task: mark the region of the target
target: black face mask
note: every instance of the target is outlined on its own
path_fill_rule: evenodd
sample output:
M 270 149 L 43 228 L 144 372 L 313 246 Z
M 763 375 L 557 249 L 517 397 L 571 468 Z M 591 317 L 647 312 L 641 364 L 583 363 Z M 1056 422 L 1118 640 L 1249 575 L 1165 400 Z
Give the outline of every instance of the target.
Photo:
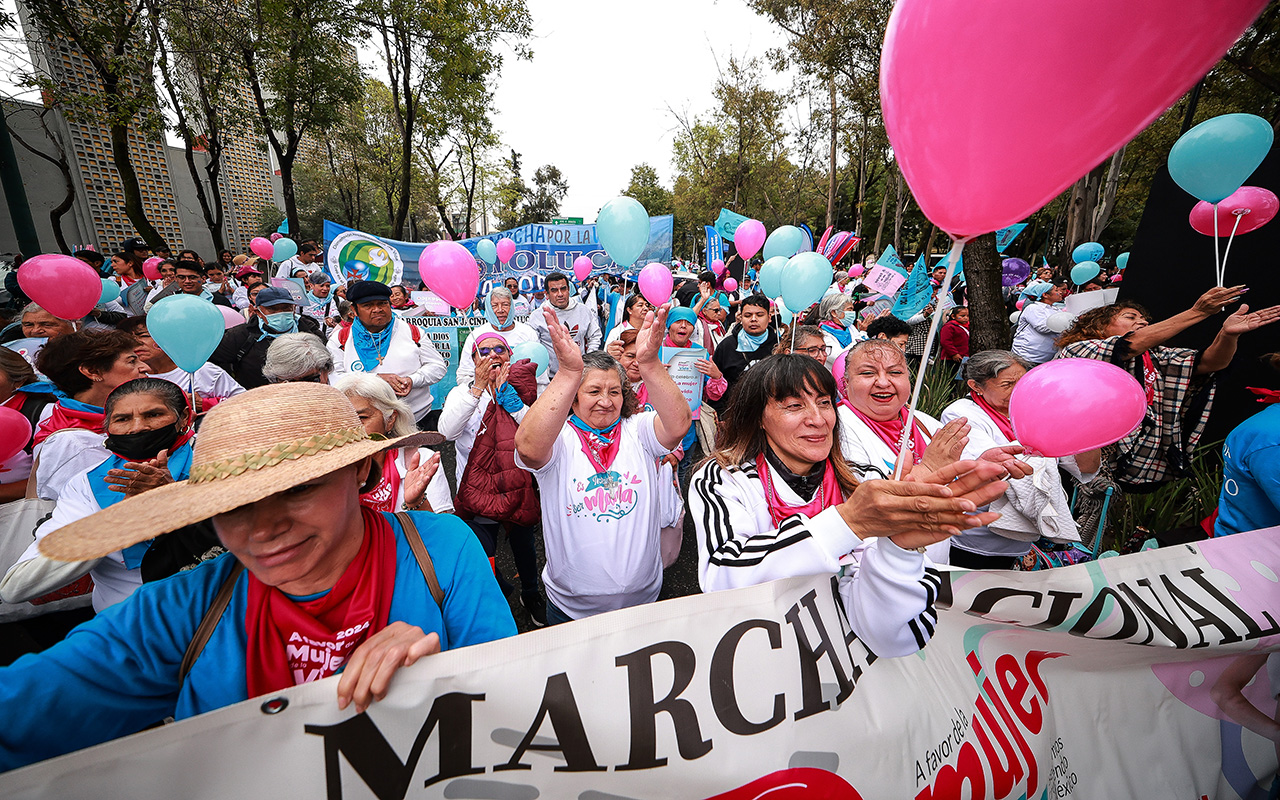
M 113 453 L 130 461 L 139 462 L 154 458 L 163 450 L 170 449 L 179 436 L 179 431 L 176 422 L 158 429 L 128 434 L 108 435 L 105 440 L 105 447 Z

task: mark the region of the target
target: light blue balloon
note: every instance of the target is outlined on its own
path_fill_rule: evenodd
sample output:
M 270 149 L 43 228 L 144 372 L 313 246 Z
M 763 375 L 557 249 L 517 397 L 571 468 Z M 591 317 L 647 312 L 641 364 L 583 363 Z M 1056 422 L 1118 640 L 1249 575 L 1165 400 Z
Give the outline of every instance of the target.
M 178 367 L 187 372 L 194 372 L 205 364 L 221 341 L 225 325 L 224 317 L 212 303 L 194 295 L 176 294 L 164 298 L 156 302 L 148 314 L 146 322 L 149 335 L 174 362 Z
M 806 239 L 804 232 L 796 226 L 784 225 L 774 230 L 767 238 L 764 246 L 762 256 L 767 261 L 774 257 L 780 256 L 789 258 L 801 251 Z
M 1103 256 L 1105 252 L 1105 248 L 1100 243 L 1094 242 L 1087 242 L 1077 246 L 1072 253 L 1073 262 L 1079 264 L 1087 262 L 1095 262 L 1100 260 Z
M 117 299 L 121 293 L 121 287 L 113 281 L 103 278 L 102 283 L 103 287 L 101 296 L 98 305 L 104 305 Z
M 1115 260 L 1118 269 L 1122 270 L 1126 268 L 1129 257 L 1129 253 L 1127 251 L 1118 255 Z
M 288 260 L 298 253 L 298 246 L 293 240 L 286 237 L 282 237 L 274 242 L 272 260 L 278 263 Z
M 492 241 L 487 239 L 481 239 L 476 246 L 476 255 L 486 263 L 490 265 L 496 264 L 497 256 L 496 244 Z
M 1077 285 L 1083 285 L 1096 277 L 1100 274 L 1101 270 L 1100 266 L 1094 261 L 1084 261 L 1075 265 L 1070 272 L 1070 276 L 1073 283 Z
M 781 256 L 776 256 L 765 261 L 759 272 L 759 290 L 770 299 L 775 300 L 782 295 L 782 274 L 787 262 L 787 257 Z
M 1218 203 L 1239 189 L 1262 162 L 1271 148 L 1275 136 L 1270 123 L 1258 116 L 1242 113 L 1233 113 L 1212 118 L 1193 127 L 1176 142 L 1169 155 L 1169 173 L 1177 184 L 1196 198 L 1211 203 Z
M 611 200 L 602 207 L 597 217 L 596 226 L 597 240 L 612 260 L 621 267 L 631 267 L 639 258 L 648 244 L 650 229 L 649 217 L 642 204 L 633 198 L 623 196 Z
M 794 317 L 793 313 L 789 310 L 784 302 L 778 301 L 776 307 L 779 320 L 785 325 L 790 325 Z
M 546 347 L 538 342 L 522 342 L 513 346 L 513 361 L 528 359 L 536 365 L 536 375 L 543 375 L 549 367 L 550 355 Z
M 787 261 L 782 290 L 782 298 L 788 308 L 802 311 L 819 301 L 832 284 L 834 273 L 830 261 L 819 253 L 809 251 L 796 254 Z

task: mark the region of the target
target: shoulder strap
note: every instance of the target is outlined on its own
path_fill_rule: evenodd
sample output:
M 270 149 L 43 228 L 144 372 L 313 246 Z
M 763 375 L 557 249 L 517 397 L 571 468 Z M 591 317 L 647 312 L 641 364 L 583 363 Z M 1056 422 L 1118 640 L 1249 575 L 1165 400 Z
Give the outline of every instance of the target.
M 434 600 L 443 612 L 444 593 L 437 578 L 432 561 L 418 530 L 411 516 L 405 512 L 396 512 L 395 516 L 401 523 L 405 536 L 418 563 Z
M 201 621 L 182 659 L 179 674 L 179 684 L 182 684 L 202 652 L 228 606 L 232 597 L 237 580 L 244 569 L 244 565 L 237 561 Z

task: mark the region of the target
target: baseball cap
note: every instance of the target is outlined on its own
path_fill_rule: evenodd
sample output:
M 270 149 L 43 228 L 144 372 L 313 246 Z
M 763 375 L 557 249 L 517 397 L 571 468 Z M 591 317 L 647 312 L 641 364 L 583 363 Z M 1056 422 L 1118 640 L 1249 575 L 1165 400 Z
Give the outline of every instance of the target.
M 135 238 L 126 239 L 121 246 L 121 251 L 131 252 L 141 250 L 150 250 L 150 246 L 141 238 L 133 237 Z
M 256 306 L 262 307 L 266 307 L 285 304 L 294 305 L 298 305 L 288 290 L 279 287 L 270 286 L 260 289 L 254 301 Z

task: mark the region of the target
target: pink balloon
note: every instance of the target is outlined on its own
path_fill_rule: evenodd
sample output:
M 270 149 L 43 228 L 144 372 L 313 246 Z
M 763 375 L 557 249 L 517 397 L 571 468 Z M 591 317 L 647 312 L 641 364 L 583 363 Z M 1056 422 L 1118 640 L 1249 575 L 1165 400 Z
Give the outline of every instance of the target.
M 720 259 L 714 259 L 710 266 L 712 272 L 719 278 L 725 272 L 726 266 L 724 262 Z
M 1238 235 L 1256 230 L 1272 220 L 1280 209 L 1280 199 L 1269 190 L 1259 187 L 1243 186 L 1217 205 L 1218 229 L 1217 235 L 1221 237 L 1230 236 L 1233 230 Z M 1214 205 L 1201 200 L 1193 208 L 1189 216 L 1190 224 L 1196 231 L 1209 236 L 1214 236 Z
M 1121 273 L 1118 273 L 1110 277 L 1110 283 L 1121 283 L 1123 278 Z
M 1015 304 L 1016 309 L 1019 311 L 1023 310 L 1026 300 L 1025 298 L 1020 298 L 1022 299 L 1017 300 Z
M 1031 455 L 1062 457 L 1096 449 L 1116 442 L 1128 435 L 1142 422 L 1148 407 L 1143 386 L 1124 369 L 1106 362 L 1082 358 L 1061 358 L 1036 366 L 1019 380 L 1010 399 L 1010 417 L 1018 439 Z
M 736 279 L 731 277 L 724 280 L 723 285 L 726 290 L 730 292 L 736 291 L 739 285 Z
M 25 416 L 16 410 L 5 407 L 0 407 L 0 464 L 21 452 L 32 438 L 32 425 Z
M 496 248 L 499 259 L 502 263 L 508 263 L 516 251 L 516 246 L 514 241 L 508 238 L 500 238 L 496 244 Z
M 285 235 L 279 232 L 274 232 L 267 238 L 273 243 L 281 238 Z
M 447 301 L 455 308 L 467 308 L 475 301 L 479 285 L 479 272 L 474 255 L 459 243 L 451 241 L 437 241 L 427 246 L 422 252 L 419 259 L 420 276 L 429 289 Z
M 162 277 L 159 268 L 163 261 L 160 257 L 153 256 L 146 259 L 143 263 L 143 276 L 149 280 L 158 280 Z
M 224 329 L 229 329 L 246 323 L 246 318 L 237 310 L 223 306 L 216 306 L 221 313 L 224 319 Z
M 749 259 L 760 251 L 766 239 L 766 231 L 763 223 L 753 219 L 748 219 L 739 224 L 734 233 L 734 242 L 737 253 L 745 259 Z
M 644 267 L 639 274 L 638 283 L 642 295 L 655 308 L 667 302 L 671 297 L 673 286 L 673 277 L 667 265 L 655 262 Z
M 863 266 L 859 264 L 851 267 L 848 272 L 851 278 L 859 278 L 864 274 L 865 270 Z
M 956 237 L 980 234 L 1014 224 L 1039 209 L 1137 135 L 1209 71 L 1266 6 L 1268 0 L 1199 0 L 1171 5 L 1140 0 L 1042 0 L 1011 13 L 1004 5 L 963 0 L 899 0 L 891 15 L 882 52 L 880 81 L 883 119 L 898 163 L 925 216 Z M 1020 124 L 1008 124 L 1010 98 L 1017 98 Z M 1106 97 L 1107 114 L 1081 113 L 1096 104 Z M 920 54 L 946 53 L 947 68 L 941 70 L 936 60 Z M 993 47 L 992 42 L 1019 42 L 1019 47 Z
M 102 281 L 96 271 L 77 258 L 60 254 L 42 254 L 24 261 L 18 271 L 18 281 L 23 293 L 59 319 L 76 320 L 88 314 L 97 304 L 102 295 Z
M 594 267 L 594 263 L 589 255 L 581 255 L 574 260 L 573 265 L 573 271 L 576 280 L 580 282 L 586 279 Z
M 837 385 L 838 394 L 842 397 L 847 397 L 845 382 L 845 374 L 847 366 L 847 362 L 848 350 L 842 350 L 836 357 L 832 365 L 832 373 Z
M 250 248 L 253 253 L 263 259 L 271 260 L 274 253 L 274 245 L 269 239 L 262 237 L 254 237 L 250 243 Z

